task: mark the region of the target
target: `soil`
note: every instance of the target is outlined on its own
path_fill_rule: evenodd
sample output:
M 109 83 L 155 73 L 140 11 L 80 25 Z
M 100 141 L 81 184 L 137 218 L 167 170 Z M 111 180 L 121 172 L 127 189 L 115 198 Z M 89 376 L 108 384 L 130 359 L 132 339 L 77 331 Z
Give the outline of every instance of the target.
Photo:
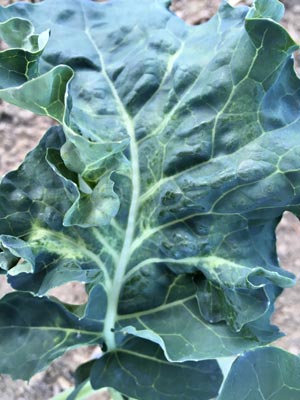
M 53 123 L 50 119 L 44 117 L 36 116 L 31 113 L 0 101 L 0 137 L 1 141 L 0 156 L 0 176 L 19 165 L 28 151 L 33 148 L 44 133 Z M 46 400 L 73 385 L 73 373 L 77 366 L 88 359 L 92 355 L 93 349 L 71 351 L 55 362 L 45 371 L 38 374 L 28 383 L 21 381 L 12 381 L 8 376 L 0 375 L 0 400 Z M 275 344 L 295 354 L 300 354 L 300 315 L 298 311 L 298 304 L 300 304 L 300 295 L 299 284 L 297 286 L 284 292 L 278 301 L 273 321 L 288 335 L 280 340 Z M 300 224 L 297 218 L 286 212 L 277 230 L 277 245 L 278 255 L 283 267 L 291 271 L 299 278 L 300 274 Z M 209 19 L 215 12 L 221 0 L 174 0 L 172 6 L 174 12 L 191 24 L 199 24 Z M 285 0 L 286 12 L 283 23 L 296 41 L 300 42 L 300 0 Z M 65 301 L 80 303 L 84 302 L 85 294 L 82 285 L 73 283 L 55 290 L 55 295 Z M 0 277 L 0 296 L 10 290 L 3 277 Z M 252 2 L 231 0 L 230 3 L 234 5 Z M 94 400 L 106 400 L 108 396 L 95 396 Z M 6 5 L 15 1 L 0 0 L 0 5 Z

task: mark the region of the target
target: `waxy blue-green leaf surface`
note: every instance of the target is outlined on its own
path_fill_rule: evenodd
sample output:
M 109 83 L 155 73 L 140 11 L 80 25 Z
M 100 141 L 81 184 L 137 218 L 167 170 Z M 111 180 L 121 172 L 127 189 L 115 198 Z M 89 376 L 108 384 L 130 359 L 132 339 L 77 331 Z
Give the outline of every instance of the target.
M 93 344 L 99 342 L 99 324 L 90 324 L 82 322 L 58 303 L 52 300 L 45 298 L 36 298 L 29 294 L 25 294 L 11 293 L 2 298 L 0 302 L 0 312 L 1 316 L 0 327 L 1 340 L 0 343 L 0 368 L 2 373 L 10 374 L 13 378 L 19 378 L 28 379 L 66 351 L 84 344 Z
M 226 380 L 222 391 L 217 400 L 298 400 L 300 395 L 300 357 L 286 352 L 278 348 L 270 347 L 266 347 L 249 352 L 239 357 L 234 363 Z
M 5 51 L 0 52 L 0 94 L 1 98 L 18 106 L 27 108 L 36 113 L 49 116 L 59 121 L 62 121 L 64 110 L 64 97 L 67 83 L 73 75 L 72 69 L 66 66 L 59 65 L 41 76 L 39 70 L 39 63 L 40 57 L 49 39 L 49 28 L 39 34 L 33 34 L 34 28 L 30 21 L 24 19 L 11 17 L 12 18 L 0 23 L 0 38 L 4 40 L 11 48 Z
M 185 400 L 192 399 L 210 399 L 218 394 L 218 389 L 223 378 L 216 361 L 191 362 L 181 363 L 170 363 L 164 358 L 163 353 L 160 347 L 151 342 L 138 339 L 131 339 L 126 341 L 123 347 L 114 352 L 108 353 L 95 362 L 91 371 L 91 384 L 96 389 L 103 387 L 114 387 L 120 392 L 130 397 L 146 400 L 150 400 L 157 398 L 163 400 L 172 399 L 177 400 L 181 399 Z M 108 364 L 111 368 L 106 368 Z
M 124 347 L 130 340 L 160 349 L 166 363 L 191 362 L 237 354 L 275 340 L 281 334 L 270 322 L 275 300 L 281 290 L 294 284 L 294 276 L 280 268 L 276 252 L 275 229 L 285 209 L 300 214 L 300 166 L 299 133 L 300 85 L 293 66 L 292 52 L 298 47 L 279 23 L 284 8 L 277 0 L 257 0 L 252 8 L 243 7 L 233 8 L 224 1 L 217 15 L 207 23 L 194 27 L 187 25 L 168 9 L 169 2 L 161 0 L 117 0 L 99 3 L 88 0 L 46 0 L 36 5 L 23 2 L 0 8 L 0 35 L 11 48 L 0 52 L 0 97 L 17 105 L 56 119 L 62 126 L 52 128 L 18 170 L 7 175 L 0 185 L 0 266 L 14 289 L 43 296 L 53 287 L 75 280 L 87 283 L 89 298 L 87 305 L 79 308 L 65 307 L 78 315 L 83 323 L 100 326 L 97 336 L 106 353 L 92 374 L 108 374 L 111 387 L 117 385 L 114 367 L 101 370 L 106 359 L 116 361 L 116 354 L 124 354 Z M 153 386 L 149 398 L 165 399 Z M 22 365 L 26 360 L 25 349 L 16 353 Z M 44 368 L 52 358 L 41 357 L 39 368 Z M 27 294 L 18 293 L 18 298 L 26 303 Z M 132 375 L 130 368 L 121 373 Z M 31 297 L 39 303 L 47 300 Z M 14 373 L 22 378 L 22 371 Z

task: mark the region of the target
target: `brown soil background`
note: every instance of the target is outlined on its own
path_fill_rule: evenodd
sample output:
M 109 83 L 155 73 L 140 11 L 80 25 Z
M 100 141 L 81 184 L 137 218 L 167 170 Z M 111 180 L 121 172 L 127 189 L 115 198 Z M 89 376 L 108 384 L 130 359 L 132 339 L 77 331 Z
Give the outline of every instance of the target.
M 34 147 L 39 139 L 53 122 L 49 119 L 37 116 L 0 101 L 0 176 L 19 165 L 28 151 Z M 46 400 L 73 385 L 73 372 L 77 366 L 89 358 L 93 350 L 89 349 L 71 351 L 55 362 L 45 371 L 38 374 L 28 383 L 21 381 L 12 381 L 8 376 L 0 375 L 0 400 Z M 300 354 L 300 314 L 297 307 L 300 302 L 299 282 L 294 288 L 285 290 L 277 302 L 276 312 L 273 319 L 274 323 L 279 326 L 286 336 L 278 341 L 277 345 L 295 354 Z M 283 218 L 277 230 L 277 243 L 278 255 L 283 267 L 294 273 L 299 280 L 300 274 L 300 224 L 297 218 L 290 213 L 286 213 Z M 202 23 L 210 18 L 215 12 L 221 0 L 173 0 L 172 9 L 182 18 L 192 24 Z M 293 38 L 300 43 L 300 0 L 285 0 L 286 12 L 283 23 L 288 29 Z M 56 290 L 56 295 L 65 301 L 81 303 L 84 298 L 84 291 L 80 285 L 72 283 Z M 10 289 L 6 284 L 4 278 L 0 276 L 0 297 Z M 92 400 L 106 400 L 107 396 L 94 395 Z M 251 1 L 243 1 L 230 0 L 233 5 L 241 3 L 251 3 Z M 0 5 L 6 5 L 15 1 L 0 0 Z

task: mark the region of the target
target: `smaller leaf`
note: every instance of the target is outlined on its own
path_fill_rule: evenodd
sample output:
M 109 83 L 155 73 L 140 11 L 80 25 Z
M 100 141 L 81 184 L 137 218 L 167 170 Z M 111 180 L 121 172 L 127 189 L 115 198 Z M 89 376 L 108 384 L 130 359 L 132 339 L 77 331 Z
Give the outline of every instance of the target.
M 220 394 L 217 400 L 298 400 L 300 397 L 300 358 L 278 348 L 271 347 L 267 347 L 248 352 L 239 358 L 234 362 Z
M 112 166 L 114 168 L 121 162 L 125 163 L 125 159 L 123 158 L 119 161 L 118 157 L 113 157 L 113 155 L 118 154 L 128 146 L 128 140 L 126 139 L 114 142 L 95 142 L 77 134 L 65 124 L 64 127 L 64 131 L 68 139 L 61 149 L 61 155 L 67 168 L 81 175 L 85 179 L 95 181 L 102 175 L 104 171 L 110 170 Z M 112 165 L 106 165 L 107 158 Z
M 254 2 L 254 6 L 250 9 L 248 13 L 247 18 L 258 18 L 256 19 L 265 18 L 272 19 L 276 21 L 280 21 L 282 18 L 284 14 L 284 6 L 280 1 L 276 0 L 258 0 L 260 1 L 255 0 Z
M 225 321 L 236 331 L 240 331 L 243 326 L 248 323 L 257 319 L 267 311 L 270 301 L 263 288 L 248 290 L 244 288 L 221 288 L 210 281 L 204 280 L 198 286 L 197 295 L 200 312 L 205 320 L 211 323 L 216 323 L 221 321 Z
M 80 365 L 77 369 L 75 373 L 75 383 L 76 385 L 74 389 L 66 398 L 66 400 L 78 400 L 87 398 L 87 396 L 95 392 L 90 383 L 90 378 L 89 380 L 91 369 L 94 363 L 94 360 L 92 360 L 88 362 Z
M 64 220 L 64 226 L 70 226 L 75 225 L 83 228 L 88 227 L 106 225 L 110 222 L 113 217 L 115 217 L 119 209 L 120 203 L 119 199 L 113 189 L 114 184 L 110 177 L 111 174 L 104 174 L 94 189 L 90 189 L 90 193 L 81 193 L 80 195 L 65 215 Z
M 67 85 L 73 75 L 73 70 L 67 66 L 60 65 L 54 68 L 50 71 L 36 78 L 21 83 L 17 82 L 18 86 L 14 87 L 7 87 L 1 90 L 0 91 L 0 95 L 2 99 L 13 104 L 31 111 L 37 114 L 42 115 L 50 116 L 58 121 L 62 121 L 64 112 L 64 97 Z M 1 62 L 1 52 L 0 54 L 0 64 Z
M 6 249 L 1 246 L 3 251 L 1 252 L 0 253 L 0 274 L 5 273 L 6 275 L 7 271 L 8 271 L 16 265 L 19 259 L 19 258 L 13 255 L 10 251 Z
M 98 284 L 100 285 L 97 285 L 93 286 L 89 292 L 89 297 L 87 305 L 84 314 L 84 318 L 101 321 L 104 320 L 107 307 L 107 293 L 102 285 Z
M 91 384 L 96 389 L 104 387 L 113 387 L 124 395 L 130 397 L 146 400 L 177 400 L 185 400 L 196 399 L 207 400 L 217 395 L 222 379 L 222 374 L 217 362 L 211 360 L 200 362 L 171 363 L 166 360 L 160 347 L 149 341 L 135 338 L 131 338 L 126 340 L 122 348 L 105 354 L 93 364 L 91 372 Z
M 34 255 L 32 251 L 26 242 L 16 237 L 8 235 L 0 235 L 0 241 L 1 247 L 5 250 L 9 250 L 15 258 L 17 262 L 21 257 L 28 265 L 30 269 L 25 272 L 33 272 L 34 270 L 35 259 Z M 17 264 L 15 267 L 10 269 L 9 273 L 13 275 L 20 272 L 20 264 Z
M 0 94 L 7 98 L 8 102 L 14 99 L 5 91 L 19 88 L 18 92 L 20 92 L 20 86 L 29 80 L 39 76 L 39 69 L 38 67 L 39 59 L 49 39 L 49 30 L 44 31 L 39 35 L 33 35 L 34 29 L 30 21 L 18 18 L 12 18 L 4 22 L 0 23 L 0 38 L 4 40 L 11 48 L 0 52 Z M 22 105 L 25 106 L 26 102 Z
M 32 53 L 37 52 L 37 53 L 44 49 L 48 41 L 49 37 L 49 31 L 46 31 L 39 35 L 34 35 L 34 28 L 31 22 L 27 20 L 19 18 L 12 18 L 4 22 L 0 23 L 0 36 L 3 41 L 8 45 L 13 48 L 17 48 L 26 50 Z
M 69 66 L 63 65 L 59 65 L 42 75 L 39 72 L 39 64 L 40 58 L 49 39 L 49 30 L 46 30 L 40 34 L 34 34 L 34 28 L 31 22 L 22 18 L 12 18 L 4 22 L 0 23 L 0 37 L 9 45 L 13 48 L 0 52 L 0 97 L 6 101 L 18 106 L 29 110 L 35 113 L 49 116 L 61 122 L 65 111 L 65 95 L 67 84 L 73 76 L 73 70 Z

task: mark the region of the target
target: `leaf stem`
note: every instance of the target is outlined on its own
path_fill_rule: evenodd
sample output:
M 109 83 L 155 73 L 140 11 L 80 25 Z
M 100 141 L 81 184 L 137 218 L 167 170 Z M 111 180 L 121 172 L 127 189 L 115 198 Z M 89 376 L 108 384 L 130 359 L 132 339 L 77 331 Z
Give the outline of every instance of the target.
M 109 391 L 108 390 L 107 388 L 102 388 L 98 390 L 94 390 L 91 385 L 89 380 L 87 381 L 80 391 L 76 396 L 76 400 L 84 400 L 88 399 L 91 395 L 95 395 L 96 394 L 100 396 L 101 394 L 105 394 Z M 51 398 L 50 400 L 67 400 L 72 393 L 74 391 L 75 387 L 71 387 L 71 388 L 66 390 Z

